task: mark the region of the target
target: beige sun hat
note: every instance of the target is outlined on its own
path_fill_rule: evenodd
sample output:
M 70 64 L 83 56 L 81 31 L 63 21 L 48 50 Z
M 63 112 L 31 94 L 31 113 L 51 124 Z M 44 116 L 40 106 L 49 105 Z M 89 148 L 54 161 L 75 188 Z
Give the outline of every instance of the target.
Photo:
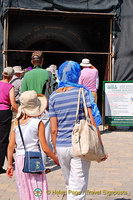
M 91 66 L 90 60 L 86 58 L 82 59 L 82 62 L 80 64 L 80 66 L 87 67 Z
M 14 66 L 13 68 L 15 73 L 23 73 L 24 72 L 21 67 L 22 66 Z
M 28 115 L 30 117 L 37 117 L 41 115 L 42 115 L 45 110 L 47 106 L 47 100 L 46 96 L 42 94 L 38 94 L 33 90 L 29 91 L 26 91 L 21 94 L 20 99 L 20 105 L 18 109 L 18 114 L 17 112 L 16 118 L 19 118 L 20 117 L 22 113 Z
M 8 77 L 12 77 L 14 74 L 14 69 L 11 67 L 8 67 L 4 68 L 2 75 Z

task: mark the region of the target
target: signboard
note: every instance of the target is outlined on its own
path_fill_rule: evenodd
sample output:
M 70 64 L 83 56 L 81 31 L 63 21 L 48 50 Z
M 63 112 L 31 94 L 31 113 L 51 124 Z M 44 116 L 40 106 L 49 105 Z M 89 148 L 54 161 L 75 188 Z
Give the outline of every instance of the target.
M 117 126 L 133 126 L 133 81 L 118 81 L 120 82 L 115 81 L 109 82 L 105 81 L 103 82 L 104 100 L 104 125 Z

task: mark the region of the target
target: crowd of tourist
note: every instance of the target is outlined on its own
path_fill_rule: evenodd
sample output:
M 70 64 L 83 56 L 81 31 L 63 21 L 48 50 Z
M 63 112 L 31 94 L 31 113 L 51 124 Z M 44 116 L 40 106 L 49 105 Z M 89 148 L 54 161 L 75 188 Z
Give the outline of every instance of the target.
M 61 167 L 64 177 L 67 190 L 76 191 L 82 191 L 76 196 L 72 193 L 67 193 L 67 200 L 84 200 L 86 195 L 84 191 L 87 189 L 89 170 L 91 162 L 72 156 L 72 132 L 74 125 L 76 113 L 79 89 L 83 87 L 89 117 L 91 122 L 98 129 L 98 136 L 103 146 L 98 127 L 101 122 L 101 118 L 99 110 L 96 112 L 92 105 L 97 106 L 97 93 L 99 81 L 98 70 L 90 63 L 89 59 L 84 58 L 80 64 L 74 61 L 66 61 L 57 68 L 57 66 L 53 64 L 43 70 L 43 53 L 40 51 L 36 51 L 32 53 L 31 60 L 33 67 L 29 67 L 25 71 L 21 66 L 5 67 L 2 74 L 3 78 L 0 82 L 0 162 L 0 174 L 7 172 L 7 175 L 11 178 L 15 169 L 16 183 L 20 200 L 24 199 L 26 200 L 35 199 L 34 190 L 39 187 L 42 192 L 40 199 L 46 200 L 50 198 L 47 193 L 48 187 L 45 173 L 51 172 L 47 167 L 47 158 L 49 157 L 54 160 L 55 163 Z M 41 174 L 23 173 L 25 150 L 20 134 L 20 130 L 18 124 L 19 120 L 25 146 L 27 151 L 33 151 L 41 152 L 45 170 Z M 81 101 L 79 111 L 79 116 L 78 120 L 84 119 L 84 112 L 83 99 L 81 94 Z M 7 155 L 8 165 L 7 170 L 3 169 L 5 158 Z M 15 168 L 14 165 L 14 160 L 13 155 L 15 151 Z M 103 160 L 107 159 L 107 156 L 103 159 Z

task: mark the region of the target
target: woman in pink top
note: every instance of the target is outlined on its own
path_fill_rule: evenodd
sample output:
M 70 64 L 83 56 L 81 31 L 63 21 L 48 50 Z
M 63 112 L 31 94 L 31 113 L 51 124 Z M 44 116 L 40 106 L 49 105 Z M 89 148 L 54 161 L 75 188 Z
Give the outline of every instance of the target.
M 10 104 L 11 105 L 13 109 L 17 112 L 18 107 L 15 101 L 15 97 L 14 88 L 9 82 L 11 79 L 14 73 L 14 71 L 12 67 L 6 67 L 3 72 L 3 74 L 2 72 L 3 78 L 0 82 L 0 174 L 4 173 L 7 171 L 4 169 L 3 168 L 5 157 L 7 155 L 7 151 L 8 141 L 11 125 L 12 116 L 12 112 L 10 108 Z
M 84 58 L 80 64 L 81 67 L 82 65 L 83 70 L 82 68 L 81 74 L 79 80 L 79 84 L 81 84 L 89 88 L 92 93 L 93 96 L 95 100 L 96 105 L 97 103 L 97 91 L 99 83 L 98 70 L 91 64 L 89 59 L 85 58 Z

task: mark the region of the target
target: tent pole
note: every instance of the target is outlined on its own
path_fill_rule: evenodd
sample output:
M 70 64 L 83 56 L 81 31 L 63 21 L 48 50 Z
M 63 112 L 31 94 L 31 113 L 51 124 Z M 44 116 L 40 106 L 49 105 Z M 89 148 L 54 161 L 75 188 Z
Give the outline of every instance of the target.
M 6 50 L 8 50 L 8 41 L 9 27 L 9 18 L 7 13 L 7 23 L 6 32 L 7 30 L 6 35 Z M 6 66 L 8 66 L 8 54 L 6 52 Z
M 3 68 L 7 67 L 6 66 L 6 53 L 5 55 L 6 47 L 6 16 L 4 19 L 4 33 L 3 38 L 4 36 L 3 40 L 4 38 L 3 45 Z
M 3 53 L 3 68 L 7 67 L 7 54 L 8 40 L 8 15 L 6 15 L 4 21 L 4 38 Z
M 109 54 L 110 52 L 109 57 L 109 81 L 113 80 L 112 79 L 112 19 L 110 19 L 110 43 Z
M 114 81 L 114 61 L 115 47 L 114 43 L 115 37 L 115 22 L 114 19 L 112 23 L 113 23 L 112 37 L 112 81 Z

